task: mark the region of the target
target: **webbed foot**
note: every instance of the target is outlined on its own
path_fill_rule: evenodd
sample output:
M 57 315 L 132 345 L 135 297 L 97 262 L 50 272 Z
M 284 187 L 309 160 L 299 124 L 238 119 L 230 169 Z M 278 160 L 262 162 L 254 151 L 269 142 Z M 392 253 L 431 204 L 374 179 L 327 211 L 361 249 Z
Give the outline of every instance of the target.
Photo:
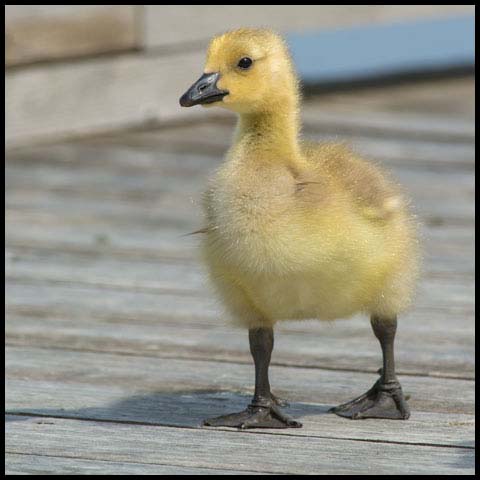
M 400 383 L 396 381 L 383 384 L 380 378 L 369 391 L 351 401 L 332 408 L 328 411 L 343 417 L 354 419 L 374 418 L 395 419 L 402 419 L 407 420 L 410 416 L 410 410 L 403 393 Z
M 202 423 L 206 426 L 221 426 L 234 427 L 242 429 L 253 428 L 301 428 L 302 424 L 280 410 L 278 406 L 277 401 L 272 399 L 272 401 L 262 405 L 251 404 L 244 411 L 208 419 Z

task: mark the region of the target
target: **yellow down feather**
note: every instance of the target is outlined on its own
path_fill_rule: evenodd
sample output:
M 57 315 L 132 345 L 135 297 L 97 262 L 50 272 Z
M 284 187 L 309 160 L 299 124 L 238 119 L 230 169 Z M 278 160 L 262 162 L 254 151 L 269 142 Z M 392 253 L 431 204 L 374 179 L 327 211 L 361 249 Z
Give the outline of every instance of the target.
M 212 178 L 204 199 L 206 222 L 202 251 L 212 280 L 227 310 L 236 323 L 248 328 L 273 325 L 278 320 L 315 318 L 326 320 L 348 317 L 360 311 L 384 317 L 394 316 L 410 305 L 418 270 L 418 246 L 415 223 L 400 189 L 376 166 L 360 157 L 342 144 L 305 142 L 300 137 L 299 104 L 299 85 L 287 48 L 281 37 L 266 29 L 240 29 L 215 37 L 209 47 L 204 73 L 219 72 L 218 88 L 230 92 L 222 100 L 213 104 L 237 112 L 239 119 L 233 142 L 224 162 Z M 237 67 L 239 59 L 247 56 L 253 60 L 252 67 L 245 72 Z

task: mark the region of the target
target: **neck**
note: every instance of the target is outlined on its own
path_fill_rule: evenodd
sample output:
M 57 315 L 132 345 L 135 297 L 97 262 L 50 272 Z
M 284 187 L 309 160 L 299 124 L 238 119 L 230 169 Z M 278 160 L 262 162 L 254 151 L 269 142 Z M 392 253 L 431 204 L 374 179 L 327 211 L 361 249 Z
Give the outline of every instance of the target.
M 248 149 L 252 149 L 259 153 L 264 152 L 273 153 L 273 156 L 279 159 L 287 157 L 291 159 L 298 158 L 300 153 L 299 142 L 299 137 L 300 123 L 298 117 L 298 111 L 296 102 L 289 105 L 282 104 L 281 108 L 272 111 L 264 111 L 256 113 L 243 113 L 239 115 L 235 138 L 235 144 Z

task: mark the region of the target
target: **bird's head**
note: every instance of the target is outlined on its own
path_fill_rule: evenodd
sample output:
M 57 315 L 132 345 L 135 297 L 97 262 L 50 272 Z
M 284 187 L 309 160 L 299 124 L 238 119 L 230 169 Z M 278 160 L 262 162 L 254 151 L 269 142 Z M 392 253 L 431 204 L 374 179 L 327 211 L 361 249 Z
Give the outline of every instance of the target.
M 285 43 L 279 35 L 267 29 L 239 29 L 214 37 L 210 43 L 203 75 L 194 83 L 180 99 L 180 105 L 188 107 L 200 104 L 206 106 L 220 106 L 239 113 L 252 113 L 281 110 L 281 106 L 286 102 L 296 101 L 298 94 L 297 78 Z

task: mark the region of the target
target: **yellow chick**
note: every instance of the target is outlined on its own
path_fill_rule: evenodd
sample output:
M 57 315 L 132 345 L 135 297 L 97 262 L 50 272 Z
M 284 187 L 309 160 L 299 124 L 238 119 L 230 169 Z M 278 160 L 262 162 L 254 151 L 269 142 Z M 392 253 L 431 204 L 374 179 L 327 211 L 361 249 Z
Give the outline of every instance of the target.
M 180 105 L 188 107 L 198 104 L 223 107 L 239 114 L 234 140 L 224 162 L 212 179 L 204 200 L 207 226 L 203 229 L 203 252 L 211 279 L 233 321 L 249 329 L 250 348 L 255 366 L 255 393 L 252 401 L 245 411 L 206 420 L 205 425 L 215 426 L 284 428 L 302 426 L 279 408 L 283 404 L 270 391 L 268 372 L 273 345 L 273 327 L 277 321 L 314 318 L 328 320 L 348 317 L 358 312 L 369 313 L 373 330 L 382 347 L 383 365 L 380 377 L 373 387 L 360 397 L 332 409 L 335 414 L 350 418 L 377 418 L 408 419 L 409 409 L 395 374 L 393 346 L 398 314 L 410 304 L 418 268 L 418 254 L 415 224 L 400 190 L 379 168 L 361 158 L 341 144 L 307 142 L 300 139 L 299 100 L 299 83 L 286 45 L 280 36 L 266 29 L 238 29 L 213 38 L 209 46 L 204 74 L 180 99 Z

